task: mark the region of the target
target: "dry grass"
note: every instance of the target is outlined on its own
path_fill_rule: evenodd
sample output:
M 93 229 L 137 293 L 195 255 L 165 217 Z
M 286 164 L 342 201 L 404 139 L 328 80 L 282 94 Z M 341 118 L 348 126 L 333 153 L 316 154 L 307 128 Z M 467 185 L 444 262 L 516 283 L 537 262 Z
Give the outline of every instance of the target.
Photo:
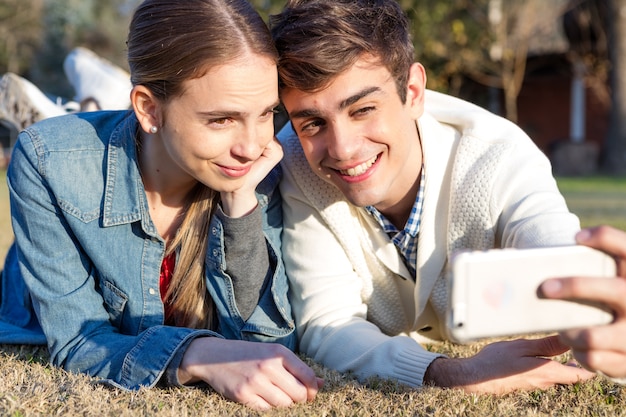
M 486 395 L 469 395 L 457 390 L 426 388 L 415 390 L 386 381 L 374 380 L 365 385 L 359 384 L 349 377 L 311 364 L 326 381 L 325 386 L 314 403 L 274 410 L 263 414 L 269 416 L 428 416 L 436 417 L 451 416 L 626 416 L 626 402 L 624 389 L 600 378 L 578 385 L 498 396 Z M 228 401 L 207 388 L 166 388 L 144 389 L 132 393 L 104 387 L 88 376 L 70 374 L 48 365 L 46 349 L 22 346 L 0 346 L 0 416 L 37 416 L 46 415 L 82 416 L 91 415 L 106 416 L 245 416 L 258 414 L 245 407 Z M 467 348 L 444 344 L 441 350 L 452 355 L 468 354 Z
M 359 384 L 349 376 L 330 371 L 308 361 L 327 382 L 315 402 L 286 409 L 279 409 L 263 414 L 269 416 L 428 416 L 436 417 L 459 416 L 626 416 L 626 389 L 599 377 L 587 382 L 571 386 L 556 387 L 550 390 L 517 393 L 500 396 L 465 394 L 461 391 L 435 388 L 412 389 L 389 382 L 373 379 L 367 384 Z M 13 417 L 62 415 L 67 416 L 245 416 L 258 414 L 247 408 L 229 401 L 207 388 L 164 388 L 146 389 L 131 393 L 105 387 L 89 376 L 71 374 L 49 365 L 47 349 L 40 347 L 0 345 L 0 415 Z M 4 171 L 0 170 L 0 261 L 4 256 L 12 238 L 9 225 L 9 215 Z M 436 346 L 437 350 L 454 357 L 470 356 L 478 350 L 484 343 L 461 346 L 446 343 Z M 619 221 L 625 224 L 626 210 L 622 210 L 626 195 L 626 181 L 610 189 L 611 201 L 618 197 Z M 583 206 L 573 205 L 572 211 L 585 210 Z M 587 206 L 596 205 L 583 198 Z

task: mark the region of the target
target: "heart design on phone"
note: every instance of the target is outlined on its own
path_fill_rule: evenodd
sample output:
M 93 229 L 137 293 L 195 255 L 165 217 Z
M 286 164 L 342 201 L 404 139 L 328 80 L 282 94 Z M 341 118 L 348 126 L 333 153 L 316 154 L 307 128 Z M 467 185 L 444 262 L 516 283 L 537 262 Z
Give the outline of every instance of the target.
M 495 310 L 500 310 L 508 307 L 511 301 L 513 295 L 512 290 L 509 284 L 505 282 L 497 282 L 491 287 L 484 289 L 482 297 L 486 304 Z

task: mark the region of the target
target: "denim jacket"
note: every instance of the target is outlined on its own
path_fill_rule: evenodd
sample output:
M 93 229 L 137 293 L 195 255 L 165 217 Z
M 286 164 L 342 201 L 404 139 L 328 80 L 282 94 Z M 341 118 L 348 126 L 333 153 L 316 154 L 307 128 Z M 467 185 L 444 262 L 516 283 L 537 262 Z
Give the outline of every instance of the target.
M 159 290 L 159 277 L 166 246 L 149 217 L 146 195 L 136 161 L 135 140 L 138 124 L 133 112 L 120 111 L 77 114 L 44 120 L 21 133 L 13 154 L 7 177 L 9 187 L 15 243 L 8 253 L 2 279 L 2 302 L 0 306 L 0 343 L 48 343 L 52 363 L 70 371 L 83 372 L 103 379 L 110 384 L 126 389 L 154 386 L 163 376 L 172 360 L 179 357 L 191 339 L 202 336 L 212 336 L 243 340 L 278 342 L 294 350 L 296 338 L 288 297 L 288 286 L 281 255 L 280 235 L 282 226 L 281 201 L 277 186 L 280 174 L 276 169 L 257 187 L 257 195 L 263 214 L 263 226 L 273 270 L 272 281 L 267 285 L 250 317 L 245 321 L 237 310 L 231 279 L 225 271 L 222 225 L 217 216 L 212 217 L 205 263 L 207 288 L 216 305 L 218 327 L 216 331 L 164 326 L 164 309 Z

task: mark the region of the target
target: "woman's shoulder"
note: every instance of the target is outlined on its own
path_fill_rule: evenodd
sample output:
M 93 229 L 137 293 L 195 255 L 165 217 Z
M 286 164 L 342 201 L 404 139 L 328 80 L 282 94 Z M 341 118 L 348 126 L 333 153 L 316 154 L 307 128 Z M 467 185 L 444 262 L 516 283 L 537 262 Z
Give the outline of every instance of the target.
M 74 113 L 45 119 L 25 128 L 21 135 L 25 135 L 48 151 L 78 151 L 85 149 L 103 148 L 114 130 L 129 117 L 129 111 L 97 111 L 95 112 Z

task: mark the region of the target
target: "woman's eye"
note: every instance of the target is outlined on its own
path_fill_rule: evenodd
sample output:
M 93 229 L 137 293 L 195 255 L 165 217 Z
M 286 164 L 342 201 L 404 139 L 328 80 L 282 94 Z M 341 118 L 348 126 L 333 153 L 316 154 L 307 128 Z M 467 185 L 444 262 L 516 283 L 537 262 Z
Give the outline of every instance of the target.
M 267 119 L 272 117 L 279 112 L 278 109 L 272 109 L 267 111 L 261 115 L 261 119 Z

